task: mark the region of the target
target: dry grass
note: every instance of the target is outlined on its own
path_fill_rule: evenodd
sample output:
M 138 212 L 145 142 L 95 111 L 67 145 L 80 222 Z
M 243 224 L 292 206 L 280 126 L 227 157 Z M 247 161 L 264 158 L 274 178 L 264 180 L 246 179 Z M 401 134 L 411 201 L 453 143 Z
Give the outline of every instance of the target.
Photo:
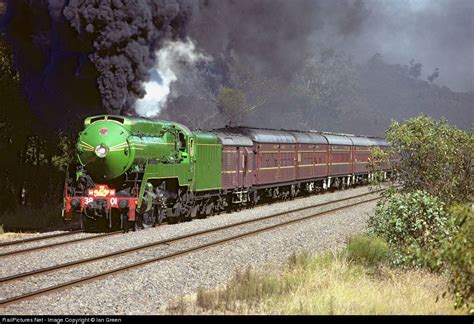
M 1 233 L 1 230 L 0 233 L 0 241 L 5 240 L 7 240 L 17 238 L 24 236 L 23 234 L 19 233 L 13 233 L 9 232 L 5 233 Z
M 289 260 L 287 268 L 278 274 L 259 273 L 250 269 L 238 272 L 225 288 L 214 290 L 199 289 L 195 295 L 180 299 L 178 303 L 168 305 L 167 312 L 176 314 L 178 309 L 180 314 L 198 313 L 213 314 L 379 314 L 463 314 L 453 309 L 453 302 L 449 297 L 437 299 L 446 289 L 446 280 L 440 276 L 419 270 L 397 270 L 381 264 L 369 265 L 365 262 L 356 262 L 347 251 L 341 253 L 312 256 L 307 253 L 293 256 Z
M 0 224 L 0 241 L 4 240 L 8 240 L 18 238 L 29 236 L 31 235 L 27 233 L 15 232 L 11 232 L 5 231 L 4 227 Z
M 441 278 L 432 274 L 417 270 L 403 271 L 394 270 L 386 267 L 380 269 L 375 276 L 360 265 L 352 264 L 343 259 L 335 257 L 332 262 L 324 264 L 314 260 L 309 270 L 298 270 L 282 275 L 292 277 L 303 282 L 289 294 L 278 296 L 272 296 L 261 305 L 261 309 L 267 312 L 282 314 L 455 314 L 452 301 L 448 299 L 442 299 L 436 302 L 436 296 L 441 294 L 447 283 Z

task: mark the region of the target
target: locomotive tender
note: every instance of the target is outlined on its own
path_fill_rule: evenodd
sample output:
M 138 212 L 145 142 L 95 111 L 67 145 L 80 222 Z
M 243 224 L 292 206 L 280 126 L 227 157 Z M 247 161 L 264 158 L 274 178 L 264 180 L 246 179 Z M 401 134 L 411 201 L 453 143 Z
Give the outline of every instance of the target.
M 287 131 L 238 127 L 218 129 L 211 131 L 192 131 L 183 125 L 167 121 L 151 121 L 146 119 L 107 115 L 87 117 L 77 143 L 77 165 L 72 166 L 66 179 L 63 216 L 67 220 L 71 220 L 73 212 L 80 213 L 84 228 L 89 229 L 95 226 L 127 229 L 130 225 L 157 224 L 165 219 L 169 222 L 207 216 L 234 207 L 252 206 L 264 199 L 291 199 L 302 192 L 309 193 L 330 188 L 348 186 L 369 180 L 372 175 L 368 167 L 371 146 L 388 147 L 387 141 L 379 138 L 307 131 Z M 386 164 L 381 168 L 386 173 L 390 171 Z

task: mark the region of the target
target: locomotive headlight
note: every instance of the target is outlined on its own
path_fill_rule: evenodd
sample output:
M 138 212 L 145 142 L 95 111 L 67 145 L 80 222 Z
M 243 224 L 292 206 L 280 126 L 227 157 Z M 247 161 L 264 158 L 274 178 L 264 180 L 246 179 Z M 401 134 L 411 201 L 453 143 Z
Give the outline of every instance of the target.
M 105 158 L 109 150 L 108 147 L 102 144 L 100 145 L 98 145 L 95 149 L 95 154 L 100 158 Z

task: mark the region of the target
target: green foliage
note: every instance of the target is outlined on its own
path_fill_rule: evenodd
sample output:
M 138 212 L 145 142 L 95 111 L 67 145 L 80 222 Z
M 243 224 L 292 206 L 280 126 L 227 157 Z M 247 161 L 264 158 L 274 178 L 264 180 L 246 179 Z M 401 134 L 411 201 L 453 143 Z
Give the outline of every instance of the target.
M 387 244 L 385 241 L 378 237 L 370 235 L 357 235 L 359 236 L 352 237 L 349 241 L 346 248 L 347 254 L 348 259 L 362 264 L 371 267 L 376 267 L 388 261 L 390 256 L 390 252 Z
M 474 232 L 474 205 L 467 204 L 463 205 L 459 204 L 452 207 L 449 212 L 455 225 L 455 230 L 453 234 L 442 241 L 441 247 L 439 251 L 435 251 L 434 256 L 443 261 L 449 276 L 449 284 L 448 289 L 455 298 L 455 308 L 468 307 L 471 313 L 474 312 L 474 275 L 473 270 Z
M 398 265 L 419 267 L 428 265 L 432 268 L 436 268 L 440 266 L 440 260 L 433 261 L 429 258 L 430 252 L 440 248 L 440 239 L 444 239 L 450 235 L 452 231 L 452 225 L 445 210 L 445 204 L 439 199 L 426 192 L 418 191 L 405 193 L 395 192 L 381 200 L 377 205 L 374 215 L 369 218 L 369 225 L 373 233 L 379 236 L 387 242 L 393 254 L 393 262 Z
M 370 156 L 369 161 L 368 168 L 373 174 L 373 178 L 370 184 L 377 186 L 381 184 L 384 180 L 384 173 L 383 168 L 387 167 L 391 168 L 393 167 L 390 162 L 390 151 L 384 150 L 379 147 L 372 147 L 370 150 Z
M 57 144 L 51 158 L 52 163 L 55 168 L 64 172 L 66 171 L 69 164 L 73 162 L 72 158 L 75 152 L 75 142 L 73 137 L 67 135 L 62 132 L 57 132 Z
M 441 199 L 449 205 L 455 201 L 465 201 L 473 191 L 473 186 L 470 169 L 472 160 L 474 156 L 474 134 L 460 130 L 450 125 L 444 120 L 436 121 L 426 116 L 419 116 L 408 120 L 403 123 L 393 122 L 386 133 L 387 138 L 391 145 L 394 152 L 401 155 L 401 163 L 397 165 L 398 178 L 406 191 L 424 190 Z
M 474 153 L 474 139 L 473 134 L 455 128 L 443 120 L 437 121 L 425 116 L 410 119 L 403 123 L 393 122 L 386 134 L 392 148 L 391 154 L 401 155 L 401 161 L 395 165 L 398 179 L 403 186 L 400 190 L 393 189 L 385 193 L 383 198 L 378 204 L 374 215 L 368 220 L 372 231 L 386 240 L 393 254 L 393 260 L 396 265 L 426 267 L 433 271 L 447 271 L 449 278 L 449 290 L 455 298 L 455 307 L 471 307 L 473 290 L 472 256 L 473 242 L 473 206 L 459 205 L 448 209 L 454 203 L 472 200 L 473 188 L 471 166 Z M 374 152 L 374 156 L 382 161 L 387 158 L 380 152 Z

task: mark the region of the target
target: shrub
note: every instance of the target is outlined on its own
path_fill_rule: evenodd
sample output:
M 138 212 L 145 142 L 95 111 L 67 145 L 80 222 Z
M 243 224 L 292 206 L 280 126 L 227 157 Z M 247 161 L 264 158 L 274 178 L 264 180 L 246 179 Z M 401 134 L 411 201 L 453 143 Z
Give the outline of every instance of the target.
M 458 201 L 464 201 L 473 193 L 473 184 L 471 180 L 471 162 L 474 157 L 474 133 L 463 131 L 452 126 L 444 120 L 436 121 L 426 116 L 419 116 L 408 120 L 403 123 L 393 122 L 387 131 L 386 136 L 394 153 L 401 155 L 401 161 L 397 165 L 397 176 L 406 191 L 424 190 L 449 204 Z
M 474 300 L 473 296 L 474 294 L 473 257 L 474 245 L 474 206 L 466 204 L 453 206 L 450 210 L 450 214 L 451 218 L 455 224 L 455 230 L 453 235 L 445 238 L 442 242 L 441 248 L 439 252 L 434 255 L 443 261 L 447 269 L 449 276 L 449 281 L 448 290 L 454 296 L 456 308 L 466 307 L 470 308 L 470 313 L 474 312 L 473 304 Z
M 430 265 L 431 268 L 436 268 L 440 266 L 439 260 L 433 263 L 429 258 L 429 254 L 434 249 L 439 248 L 440 240 L 449 235 L 452 230 L 452 225 L 445 210 L 445 204 L 439 199 L 423 191 L 418 190 L 414 192 L 403 193 L 392 191 L 390 195 L 382 199 L 377 205 L 374 215 L 369 218 L 369 226 L 374 234 L 378 235 L 386 241 L 393 252 L 393 262 L 398 265 L 404 265 L 419 266 Z
M 380 238 L 375 236 L 369 235 L 360 235 L 351 238 L 348 243 L 346 249 L 348 258 L 353 261 L 361 263 L 368 266 L 375 267 L 385 262 L 389 259 L 389 249 L 387 243 Z
M 384 180 L 384 171 L 381 171 L 387 167 L 394 168 L 390 160 L 390 156 L 391 152 L 389 150 L 383 149 L 379 147 L 372 147 L 370 150 L 370 155 L 369 162 L 367 167 L 369 171 L 373 172 L 373 177 L 370 183 L 376 188 L 380 186 Z

